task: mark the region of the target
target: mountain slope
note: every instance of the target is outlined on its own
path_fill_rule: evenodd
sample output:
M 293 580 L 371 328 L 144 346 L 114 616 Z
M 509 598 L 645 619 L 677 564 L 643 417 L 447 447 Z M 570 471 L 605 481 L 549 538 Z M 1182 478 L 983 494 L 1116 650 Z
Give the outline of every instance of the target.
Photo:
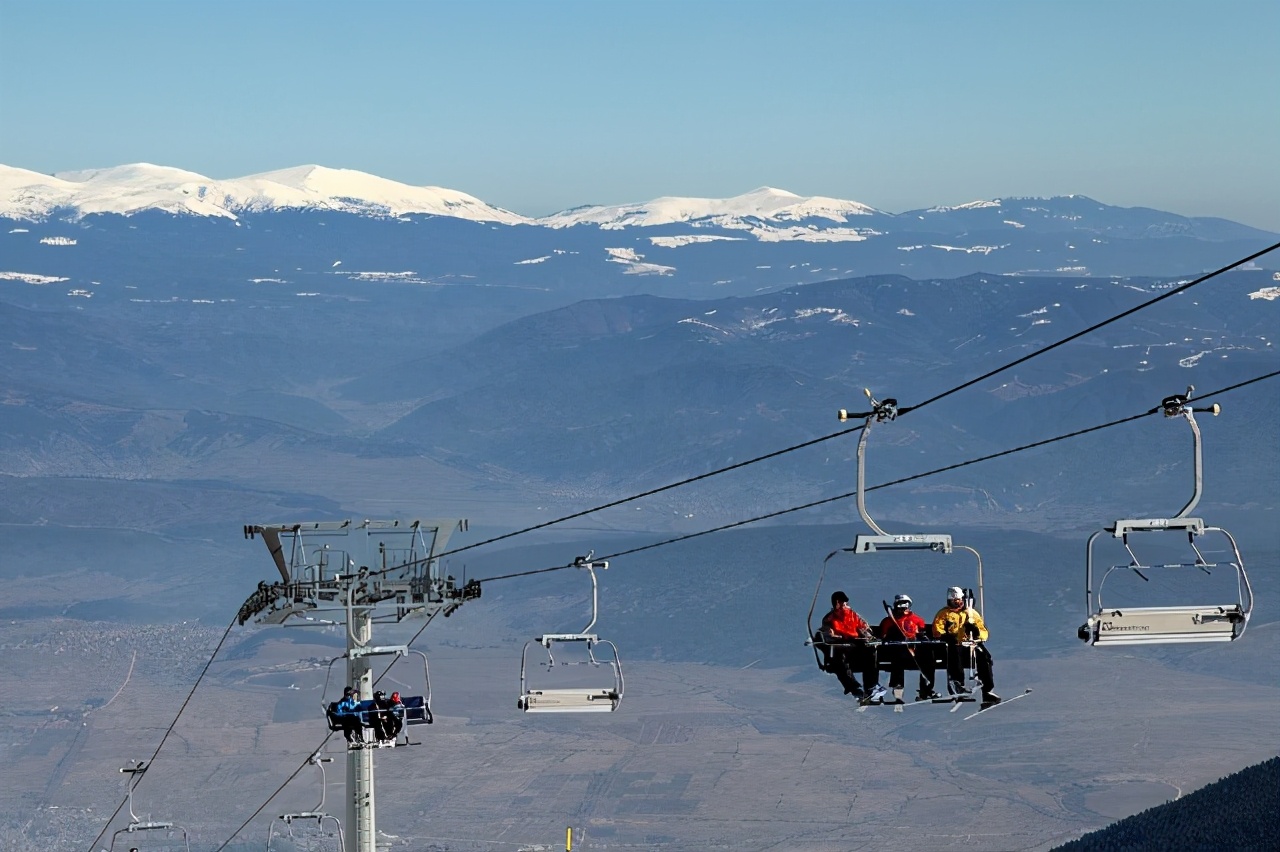
M 1280 847 L 1280 756 L 1239 771 L 1176 800 L 1144 811 L 1056 848 L 1053 852 L 1140 852 L 1175 849 L 1191 852 L 1217 852 L 1228 849 L 1244 852 L 1269 852 Z

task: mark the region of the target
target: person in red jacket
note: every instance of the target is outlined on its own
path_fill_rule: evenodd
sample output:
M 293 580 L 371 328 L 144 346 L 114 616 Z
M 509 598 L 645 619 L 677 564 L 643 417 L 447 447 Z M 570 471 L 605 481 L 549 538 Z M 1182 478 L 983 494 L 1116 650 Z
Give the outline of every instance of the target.
M 819 638 L 826 643 L 829 651 L 828 670 L 835 674 L 844 688 L 844 692 L 860 699 L 875 701 L 883 697 L 885 690 L 878 684 L 878 672 L 875 654 L 864 642 L 875 637 L 868 623 L 849 607 L 849 597 L 842 591 L 836 591 L 831 596 L 832 610 L 823 617 Z M 866 694 L 852 674 L 854 665 L 862 669 L 863 683 L 867 685 Z
M 934 689 L 935 663 L 932 648 L 905 644 L 901 645 L 881 645 L 880 654 L 888 657 L 890 664 L 890 675 L 889 686 L 891 690 L 903 690 L 905 680 L 904 673 L 906 668 L 914 668 L 920 671 L 917 700 L 922 701 L 941 697 Z M 912 600 L 907 594 L 899 594 L 895 596 L 892 613 L 884 618 L 880 625 L 880 635 L 886 643 L 901 642 L 926 642 L 932 640 L 929 624 L 911 610 Z

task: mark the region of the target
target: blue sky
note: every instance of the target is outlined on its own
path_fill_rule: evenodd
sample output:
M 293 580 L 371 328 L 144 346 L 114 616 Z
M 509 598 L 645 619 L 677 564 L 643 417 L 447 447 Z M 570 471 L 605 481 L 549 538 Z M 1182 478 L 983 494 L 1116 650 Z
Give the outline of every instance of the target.
M 763 185 L 855 200 L 892 212 L 994 197 L 1078 193 L 1115 205 L 1155 207 L 1187 215 L 1220 216 L 1280 232 L 1280 4 L 1271 0 L 1131 0 L 887 2 L 536 2 L 269 2 L 0 0 L 0 163 L 48 173 L 149 161 L 224 179 L 308 163 L 361 170 L 402 182 L 452 187 L 523 214 L 540 215 L 580 204 L 642 201 L 663 195 L 729 197 Z

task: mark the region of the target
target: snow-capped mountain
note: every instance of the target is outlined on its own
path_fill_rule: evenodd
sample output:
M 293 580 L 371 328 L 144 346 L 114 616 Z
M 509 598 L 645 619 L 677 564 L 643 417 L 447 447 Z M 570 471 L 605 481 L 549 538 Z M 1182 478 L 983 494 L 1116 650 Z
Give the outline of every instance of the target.
M 75 217 L 107 213 L 131 215 L 145 211 L 236 219 L 239 214 L 295 209 L 345 212 L 374 217 L 395 217 L 411 214 L 446 216 L 474 221 L 513 224 L 529 223 L 530 219 L 493 206 L 463 192 L 434 186 L 415 187 L 354 170 L 307 165 L 222 181 L 179 169 L 142 163 L 111 168 L 64 172 L 49 176 L 0 164 L 0 217 L 42 220 L 59 210 L 72 209 Z
M 540 219 L 538 223 L 551 227 L 566 227 L 582 224 L 594 224 L 606 229 L 618 229 L 630 226 L 650 226 L 705 220 L 709 224 L 732 228 L 747 220 L 771 220 L 781 222 L 795 222 L 810 219 L 823 219 L 842 224 L 854 217 L 876 214 L 881 212 L 862 203 L 818 196 L 806 198 L 787 191 L 768 187 L 761 187 L 748 193 L 726 199 L 682 197 L 663 197 L 644 203 L 609 206 L 589 206 L 575 208 Z

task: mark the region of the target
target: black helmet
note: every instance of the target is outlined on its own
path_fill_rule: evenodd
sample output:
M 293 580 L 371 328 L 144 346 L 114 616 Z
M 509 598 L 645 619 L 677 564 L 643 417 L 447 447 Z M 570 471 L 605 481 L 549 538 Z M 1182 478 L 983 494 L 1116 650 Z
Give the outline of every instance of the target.
M 386 693 L 380 690 L 374 692 L 373 697 L 378 700 L 386 699 Z
M 833 606 L 838 603 L 848 603 L 849 599 L 846 593 L 842 591 L 835 591 L 830 598 Z

